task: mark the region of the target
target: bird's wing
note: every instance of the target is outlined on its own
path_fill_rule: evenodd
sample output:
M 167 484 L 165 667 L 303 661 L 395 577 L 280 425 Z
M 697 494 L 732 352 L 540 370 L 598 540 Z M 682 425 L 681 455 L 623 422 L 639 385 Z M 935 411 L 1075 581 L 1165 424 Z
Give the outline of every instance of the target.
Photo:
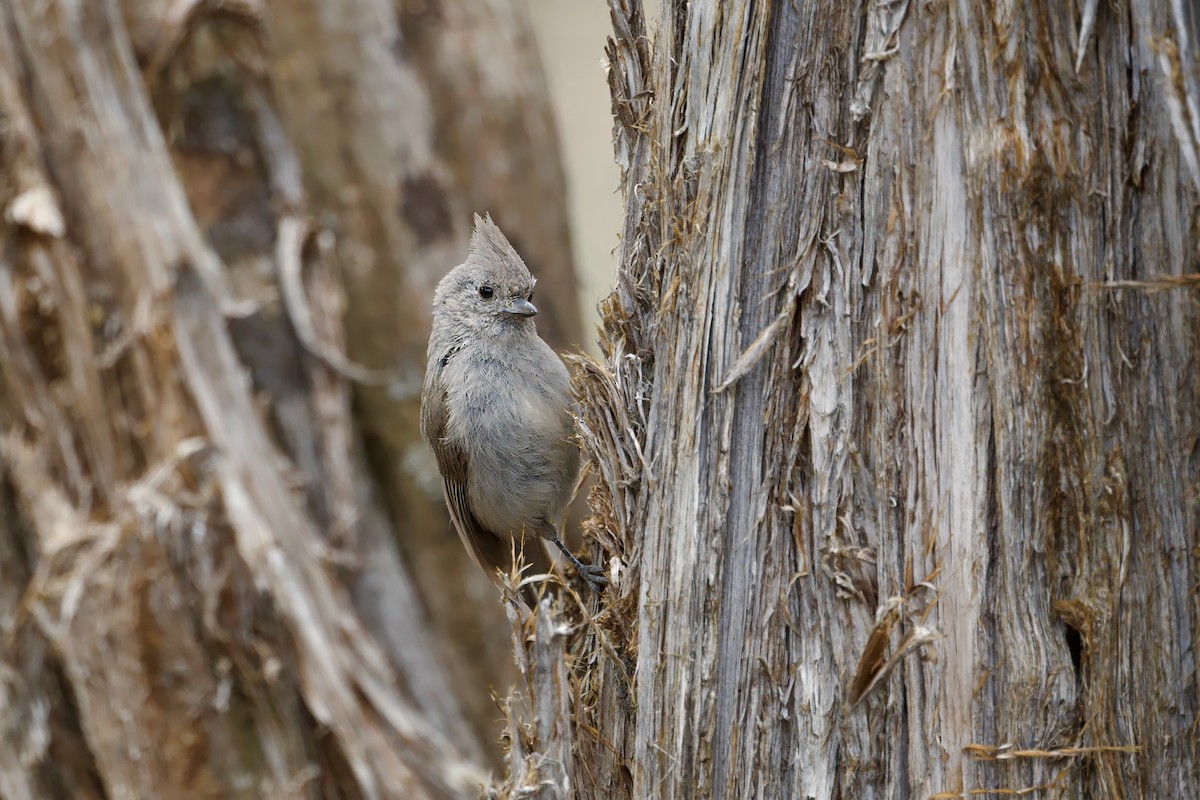
M 442 476 L 445 500 L 455 527 L 468 552 L 493 582 L 499 585 L 497 570 L 507 573 L 513 568 L 513 537 L 505 535 L 499 535 L 485 527 L 471 510 L 467 488 L 468 452 L 447 436 L 448 409 L 445 390 L 441 381 L 435 377 L 427 386 L 421 411 L 421 429 L 434 452 Z M 525 574 L 543 574 L 551 571 L 551 562 L 543 544 L 537 536 L 524 537 L 523 554 L 528 567 Z M 523 593 L 529 606 L 534 607 L 537 597 L 530 585 Z

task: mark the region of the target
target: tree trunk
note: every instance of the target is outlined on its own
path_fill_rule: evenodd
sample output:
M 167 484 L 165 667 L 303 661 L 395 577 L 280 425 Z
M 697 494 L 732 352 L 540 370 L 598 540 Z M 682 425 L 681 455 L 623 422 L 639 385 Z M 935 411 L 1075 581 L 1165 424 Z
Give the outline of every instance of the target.
M 437 82 L 408 56 L 397 9 L 384 0 L 341 2 L 105 0 L 0 3 L 0 452 L 0 798 L 476 797 L 498 733 L 492 691 L 504 693 L 515 674 L 501 605 L 450 529 L 416 417 L 432 285 L 465 255 L 470 213 L 485 195 L 466 182 L 473 130 L 451 151 L 436 139 L 442 87 L 475 79 L 473 71 L 446 63 Z M 502 21 L 476 35 L 476 55 L 527 79 L 503 140 L 509 151 L 546 165 L 508 210 L 513 235 L 546 241 L 544 273 L 575 301 L 562 182 L 542 84 L 518 4 L 470 3 L 454 18 Z M 558 342 L 578 340 L 578 320 L 564 307 Z
M 537 699 L 529 713 L 552 753 L 574 748 L 567 774 L 543 773 L 565 796 L 645 798 L 959 797 L 986 794 L 1124 798 L 1200 796 L 1196 662 L 1200 460 L 1197 276 L 1200 19 L 1184 3 L 772 2 L 666 2 L 652 48 L 637 0 L 611 0 L 615 30 L 608 63 L 626 208 L 619 286 L 605 308 L 602 361 L 580 367 L 584 436 L 599 478 L 590 528 L 617 571 L 593 617 L 564 606 L 573 631 L 565 646 L 542 617 L 528 647 L 529 664 L 564 645 L 577 669 L 570 692 L 577 723 L 564 735 L 551 724 L 561 686 L 526 670 Z

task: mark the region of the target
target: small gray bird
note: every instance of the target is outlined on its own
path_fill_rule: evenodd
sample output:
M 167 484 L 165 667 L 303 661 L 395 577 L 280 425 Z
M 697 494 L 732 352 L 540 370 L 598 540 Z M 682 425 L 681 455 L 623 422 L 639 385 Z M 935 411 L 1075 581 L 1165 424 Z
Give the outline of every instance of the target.
M 457 531 L 473 558 L 495 582 L 497 570 L 510 571 L 514 549 L 521 552 L 533 573 L 549 572 L 551 564 L 540 539 L 550 540 L 573 562 L 581 575 L 594 584 L 603 584 L 602 569 L 579 562 L 562 543 L 558 532 L 580 471 L 580 453 L 573 441 L 573 422 L 569 412 L 570 378 L 562 361 L 536 332 L 532 299 L 535 279 L 491 218 L 477 216 L 467 260 L 449 272 L 436 288 L 422 399 L 421 430 L 434 452 L 444 483 L 444 496 Z M 528 590 L 527 602 L 536 596 Z

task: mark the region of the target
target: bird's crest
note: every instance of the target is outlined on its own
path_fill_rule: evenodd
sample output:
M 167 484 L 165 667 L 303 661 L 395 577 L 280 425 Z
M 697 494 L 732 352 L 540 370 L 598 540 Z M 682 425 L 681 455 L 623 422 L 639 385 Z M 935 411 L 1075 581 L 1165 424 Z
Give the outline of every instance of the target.
M 502 266 L 527 276 L 530 274 L 527 266 L 500 229 L 492 220 L 489 214 L 482 216 L 474 214 L 474 231 L 470 242 L 467 262 L 497 266 Z

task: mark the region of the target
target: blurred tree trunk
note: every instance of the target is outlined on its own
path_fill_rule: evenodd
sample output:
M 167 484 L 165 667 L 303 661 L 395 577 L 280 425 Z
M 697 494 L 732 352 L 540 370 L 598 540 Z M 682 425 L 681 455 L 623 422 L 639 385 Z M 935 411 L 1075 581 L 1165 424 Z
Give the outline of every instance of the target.
M 599 477 L 591 530 L 620 570 L 592 617 L 540 615 L 525 661 L 538 737 L 509 786 L 529 785 L 532 770 L 563 796 L 590 798 L 942 798 L 997 794 L 1117 798 L 1200 796 L 1197 671 L 1200 448 L 1198 257 L 1199 21 L 1187 3 L 1007 2 L 669 2 L 651 48 L 638 0 L 610 0 L 615 28 L 608 61 L 627 212 L 618 289 L 605 308 L 602 361 L 581 365 L 585 436 Z M 576 670 L 569 688 L 543 667 L 564 646 Z M 574 724 L 555 724 L 570 700 Z M 564 771 L 553 754 L 574 753 Z
M 518 3 L 466 3 L 450 23 L 476 26 L 472 55 L 527 81 L 478 102 L 505 131 L 469 129 L 453 148 L 438 137 L 447 87 L 475 84 L 478 62 L 417 61 L 400 23 L 405 10 L 383 0 L 184 2 L 161 0 L 10 2 L 0 4 L 0 288 L 0 798 L 60 797 L 475 797 L 498 734 L 491 692 L 504 693 L 516 674 L 497 593 L 467 558 L 447 522 L 432 463 L 415 424 L 432 285 L 465 254 L 470 211 L 492 210 L 518 241 L 538 241 L 540 274 L 564 297 L 553 333 L 559 345 L 580 340 L 561 173 L 543 85 Z M 485 137 L 478 149 L 543 165 L 517 195 L 484 190 L 470 137 Z

